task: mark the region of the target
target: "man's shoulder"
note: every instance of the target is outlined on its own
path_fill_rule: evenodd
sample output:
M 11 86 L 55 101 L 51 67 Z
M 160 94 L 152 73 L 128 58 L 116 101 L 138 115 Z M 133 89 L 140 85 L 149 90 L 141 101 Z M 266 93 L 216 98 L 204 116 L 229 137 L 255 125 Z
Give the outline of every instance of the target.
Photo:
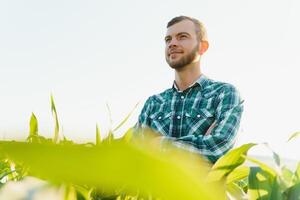
M 205 93 L 209 96 L 211 94 L 218 95 L 216 94 L 229 93 L 238 93 L 238 89 L 232 84 L 227 82 L 219 81 L 207 78 L 206 81 L 205 87 L 203 88 Z
M 171 98 L 173 89 L 171 88 L 169 88 L 165 90 L 164 91 L 153 95 L 148 98 L 147 101 L 148 103 L 152 102 L 153 103 L 157 103 L 161 104 L 165 102 Z

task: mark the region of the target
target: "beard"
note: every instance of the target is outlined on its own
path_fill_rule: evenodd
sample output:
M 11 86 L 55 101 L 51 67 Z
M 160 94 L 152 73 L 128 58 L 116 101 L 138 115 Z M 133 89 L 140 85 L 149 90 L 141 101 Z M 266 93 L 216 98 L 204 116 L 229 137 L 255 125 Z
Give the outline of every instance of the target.
M 171 68 L 176 69 L 181 69 L 185 67 L 187 65 L 193 62 L 195 59 L 197 55 L 198 49 L 198 45 L 196 45 L 192 51 L 188 54 L 184 56 L 177 61 L 173 61 L 173 63 L 169 58 L 167 54 L 166 59 L 166 61 L 169 65 Z

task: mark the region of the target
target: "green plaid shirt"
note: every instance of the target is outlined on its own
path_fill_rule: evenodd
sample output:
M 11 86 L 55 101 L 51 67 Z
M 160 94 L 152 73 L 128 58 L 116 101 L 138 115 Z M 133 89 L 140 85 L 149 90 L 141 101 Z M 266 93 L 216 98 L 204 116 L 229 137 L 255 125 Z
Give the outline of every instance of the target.
M 230 84 L 214 81 L 202 75 L 191 87 L 179 92 L 174 82 L 173 87 L 159 94 L 149 97 L 145 103 L 138 120 L 137 127 L 142 128 L 148 127 L 161 134 L 167 138 L 176 141 L 185 141 L 177 144 L 187 147 L 182 143 L 189 144 L 188 148 L 201 154 L 208 158 L 213 164 L 220 157 L 233 147 L 240 122 L 241 117 L 243 110 L 243 106 L 238 92 L 234 86 Z

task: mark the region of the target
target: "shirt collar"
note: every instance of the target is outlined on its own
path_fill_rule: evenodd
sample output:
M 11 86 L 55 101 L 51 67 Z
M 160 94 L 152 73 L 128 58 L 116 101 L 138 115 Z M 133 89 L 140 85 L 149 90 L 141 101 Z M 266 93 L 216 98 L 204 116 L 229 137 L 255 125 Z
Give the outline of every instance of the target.
M 205 88 L 205 86 L 206 86 L 208 82 L 208 78 L 205 75 L 201 74 L 199 78 L 192 84 L 187 88 L 189 88 L 193 87 L 197 85 L 200 86 L 201 89 Z M 181 91 L 180 91 L 176 84 L 175 80 L 174 79 L 173 86 L 172 88 L 174 89 L 178 92 L 183 92 Z

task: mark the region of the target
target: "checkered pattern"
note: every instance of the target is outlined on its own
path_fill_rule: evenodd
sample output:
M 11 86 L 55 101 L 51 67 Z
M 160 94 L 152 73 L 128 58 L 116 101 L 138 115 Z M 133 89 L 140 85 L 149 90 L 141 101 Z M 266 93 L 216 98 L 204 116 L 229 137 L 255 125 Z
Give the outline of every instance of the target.
M 160 94 L 149 97 L 145 103 L 135 127 L 140 128 L 148 127 L 161 134 L 169 140 L 178 141 L 184 141 L 185 144 L 191 144 L 191 150 L 196 148 L 198 152 L 207 157 L 213 163 L 220 157 L 233 147 L 243 110 L 243 106 L 238 92 L 235 87 L 230 84 L 214 81 L 201 74 L 199 79 L 189 88 L 183 91 L 179 91 L 174 83 L 172 88 L 168 89 Z M 177 142 L 178 146 L 183 143 Z

